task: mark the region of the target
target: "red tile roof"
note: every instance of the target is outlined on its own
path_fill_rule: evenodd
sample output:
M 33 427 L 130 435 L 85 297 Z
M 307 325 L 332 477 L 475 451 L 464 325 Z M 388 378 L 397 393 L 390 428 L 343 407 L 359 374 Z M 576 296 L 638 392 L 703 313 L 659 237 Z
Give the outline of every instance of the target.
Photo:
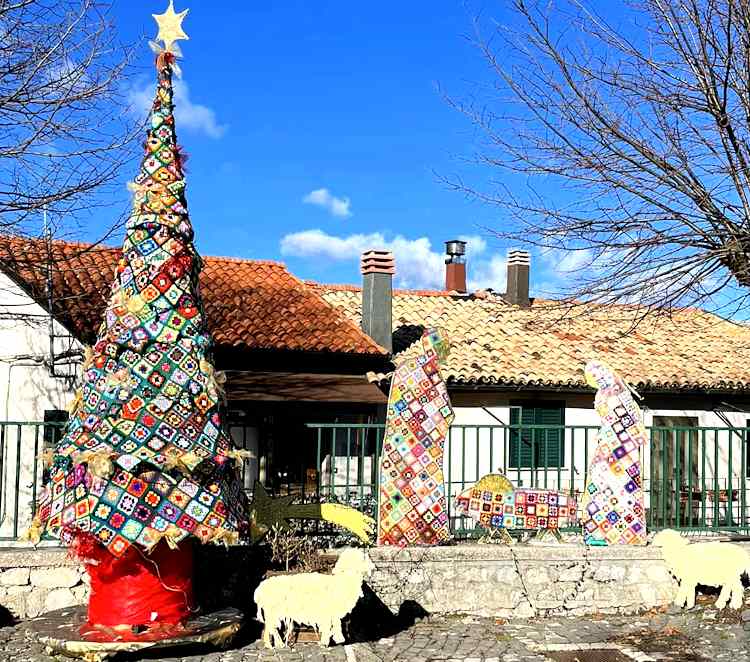
M 292 275 L 282 263 L 218 257 L 205 257 L 200 283 L 209 328 L 217 347 L 257 350 L 285 350 L 383 356 L 387 353 L 345 315 L 323 300 L 317 292 Z M 77 338 L 88 344 L 94 340 L 101 320 L 120 253 L 120 249 L 80 243 L 53 241 L 51 246 L 53 309 L 56 318 Z M 0 268 L 46 308 L 47 242 L 11 236 L 0 236 Z
M 630 316 L 619 314 L 626 310 L 597 307 L 580 316 L 560 320 L 560 309 L 549 301 L 535 301 L 531 308 L 519 308 L 490 293 L 463 295 L 438 291 L 394 290 L 393 317 L 395 350 L 408 355 L 424 326 L 440 326 L 448 332 L 453 347 L 444 373 L 451 384 L 546 388 L 584 388 L 582 367 L 591 357 L 606 360 L 637 388 L 674 390 L 695 389 L 725 391 L 750 390 L 750 326 L 731 322 L 704 311 L 688 309 L 643 323 L 633 332 Z M 309 351 L 385 357 L 385 351 L 360 330 L 361 292 L 357 286 L 321 285 L 299 281 L 281 263 L 206 256 L 201 285 L 209 327 L 218 348 Z M 90 343 L 95 338 L 119 255 L 119 249 L 56 240 L 52 244 L 54 314 L 77 338 Z M 40 241 L 0 236 L 0 267 L 44 305 L 46 301 L 46 244 Z
M 632 330 L 633 309 L 625 306 L 614 307 L 591 306 L 572 317 L 565 318 L 559 304 L 536 300 L 529 309 L 509 304 L 499 296 L 485 291 L 465 296 L 446 292 L 394 290 L 393 307 L 394 351 L 407 356 L 424 327 L 435 326 L 447 331 L 452 348 L 443 372 L 448 382 L 457 385 L 491 385 L 516 388 L 586 388 L 582 369 L 587 361 L 596 358 L 607 362 L 637 388 L 665 390 L 704 390 L 727 391 L 750 390 L 750 326 L 729 321 L 710 313 L 695 309 L 676 310 L 670 317 L 651 317 Z M 355 324 L 360 323 L 361 291 L 359 287 L 307 284 L 317 289 L 326 300 L 348 315 Z

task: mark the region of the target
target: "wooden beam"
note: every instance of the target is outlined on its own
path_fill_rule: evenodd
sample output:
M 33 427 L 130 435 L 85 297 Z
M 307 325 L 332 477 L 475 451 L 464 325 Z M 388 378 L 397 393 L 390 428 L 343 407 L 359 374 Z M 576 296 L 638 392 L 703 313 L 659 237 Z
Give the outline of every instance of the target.
M 230 402 L 243 401 L 298 401 L 337 402 L 379 404 L 387 404 L 387 398 L 375 384 L 369 383 L 364 375 L 319 374 L 314 373 L 250 372 L 226 370 L 227 380 L 226 389 L 227 397 Z

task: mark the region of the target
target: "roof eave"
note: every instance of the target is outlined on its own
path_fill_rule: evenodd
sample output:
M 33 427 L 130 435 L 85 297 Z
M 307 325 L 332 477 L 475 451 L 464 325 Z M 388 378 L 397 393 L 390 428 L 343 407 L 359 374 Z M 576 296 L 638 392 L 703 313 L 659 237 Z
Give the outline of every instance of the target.
M 519 382 L 509 381 L 501 382 L 486 380 L 459 380 L 449 377 L 446 384 L 453 390 L 478 391 L 509 391 L 516 392 L 526 390 L 592 394 L 595 390 L 585 384 L 544 382 Z M 735 386 L 688 385 L 667 385 L 638 383 L 632 385 L 640 395 L 651 394 L 711 395 L 727 394 L 736 395 L 750 393 L 750 384 L 739 384 Z

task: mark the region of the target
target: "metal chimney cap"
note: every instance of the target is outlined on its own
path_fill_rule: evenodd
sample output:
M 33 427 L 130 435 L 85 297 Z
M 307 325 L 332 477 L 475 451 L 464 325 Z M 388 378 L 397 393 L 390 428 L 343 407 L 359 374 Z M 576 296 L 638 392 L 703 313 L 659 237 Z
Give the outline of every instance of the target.
M 395 274 L 395 260 L 392 252 L 383 250 L 369 250 L 364 252 L 361 256 L 360 266 L 362 275 L 372 273 Z
M 530 254 L 528 251 L 519 249 L 508 249 L 507 256 L 508 264 L 530 265 Z
M 461 256 L 465 255 L 466 247 L 467 242 L 462 240 L 454 239 L 456 240 L 445 241 L 446 249 L 446 254 L 450 256 Z

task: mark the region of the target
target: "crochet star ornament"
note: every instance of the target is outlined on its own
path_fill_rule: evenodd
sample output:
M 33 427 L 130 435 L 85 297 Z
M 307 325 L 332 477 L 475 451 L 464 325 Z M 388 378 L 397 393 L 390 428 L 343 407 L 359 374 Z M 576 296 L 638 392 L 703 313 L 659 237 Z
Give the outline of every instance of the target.
M 155 41 L 162 41 L 164 45 L 164 50 L 170 52 L 174 51 L 174 45 L 177 40 L 188 40 L 189 38 L 182 28 L 182 23 L 189 11 L 189 9 L 179 12 L 175 12 L 173 4 L 173 0 L 170 0 L 167 10 L 162 14 L 153 14 L 152 16 L 156 20 L 159 30 Z

